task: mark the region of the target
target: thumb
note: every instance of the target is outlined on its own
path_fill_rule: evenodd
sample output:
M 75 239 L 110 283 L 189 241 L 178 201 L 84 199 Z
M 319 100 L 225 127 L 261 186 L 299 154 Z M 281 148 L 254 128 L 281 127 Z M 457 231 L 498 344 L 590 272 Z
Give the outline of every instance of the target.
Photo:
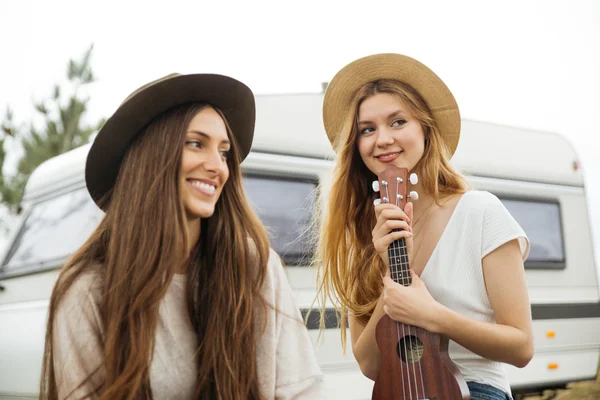
M 407 202 L 404 208 L 404 211 L 407 215 L 410 221 L 410 225 L 412 226 L 413 216 L 413 210 L 414 206 L 413 206 L 412 202 Z
M 422 282 L 422 281 L 419 276 L 418 276 L 414 270 L 410 269 L 411 279 L 412 280 L 412 284 L 421 284 Z

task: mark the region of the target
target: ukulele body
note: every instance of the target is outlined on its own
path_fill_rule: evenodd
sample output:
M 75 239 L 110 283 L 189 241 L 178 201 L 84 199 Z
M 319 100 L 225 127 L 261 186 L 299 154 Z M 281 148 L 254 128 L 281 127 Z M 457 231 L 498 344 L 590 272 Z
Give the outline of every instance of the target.
M 444 336 L 417 327 L 395 322 L 385 314 L 378 323 L 376 330 L 376 340 L 381 353 L 382 362 L 380 372 L 374 386 L 372 400 L 466 400 L 470 399 L 468 387 L 457 368 L 450 359 L 448 355 L 448 339 Z

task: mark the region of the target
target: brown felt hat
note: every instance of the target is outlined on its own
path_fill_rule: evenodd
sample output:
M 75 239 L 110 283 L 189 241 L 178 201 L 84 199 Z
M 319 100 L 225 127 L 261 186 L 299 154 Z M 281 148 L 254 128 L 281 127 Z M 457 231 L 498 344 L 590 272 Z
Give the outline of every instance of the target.
M 106 209 L 104 196 L 115 184 L 122 160 L 134 138 L 155 118 L 171 108 L 188 103 L 207 103 L 221 110 L 225 116 L 237 143 L 242 161 L 250 151 L 254 133 L 255 121 L 255 102 L 253 93 L 246 85 L 230 77 L 216 74 L 197 74 L 183 75 L 174 73 L 151 82 L 139 88 L 129 95 L 98 132 L 87 157 L 85 172 L 86 185 L 92 198 L 100 208 Z
M 409 85 L 421 95 L 431 111 L 451 155 L 455 151 L 459 141 L 461 121 L 458 106 L 454 97 L 442 80 L 430 69 L 419 61 L 401 54 L 385 53 L 372 55 L 356 60 L 347 65 L 336 74 L 327 87 L 323 103 L 323 123 L 330 142 L 334 145 L 341 132 L 346 117 L 358 90 L 368 83 L 383 79 L 397 80 Z

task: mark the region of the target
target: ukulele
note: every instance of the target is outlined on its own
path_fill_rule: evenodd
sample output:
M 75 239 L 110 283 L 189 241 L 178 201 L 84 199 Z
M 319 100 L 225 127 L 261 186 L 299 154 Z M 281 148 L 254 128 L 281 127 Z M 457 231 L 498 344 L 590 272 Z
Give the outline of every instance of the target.
M 385 314 L 376 325 L 376 339 L 382 360 L 380 371 L 374 385 L 372 400 L 469 400 L 470 396 L 467 384 L 457 368 L 448 356 L 448 337 L 414 326 L 406 325 L 393 320 Z M 380 194 L 379 202 L 388 203 L 392 202 L 403 210 L 407 200 L 407 180 L 408 170 L 391 165 L 378 175 L 378 181 L 373 181 L 373 189 Z M 388 251 L 391 277 L 395 282 L 404 286 L 410 286 L 412 282 L 405 239 L 401 238 L 390 244 Z M 419 181 L 414 173 L 410 177 L 410 183 L 414 185 Z M 413 200 L 418 199 L 418 194 L 412 190 L 408 196 Z

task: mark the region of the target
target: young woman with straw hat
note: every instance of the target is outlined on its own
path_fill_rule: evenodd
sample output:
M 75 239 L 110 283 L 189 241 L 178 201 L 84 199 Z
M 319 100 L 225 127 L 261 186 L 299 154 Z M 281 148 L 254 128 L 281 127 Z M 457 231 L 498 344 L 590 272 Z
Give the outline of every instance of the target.
M 145 85 L 128 97 L 102 127 L 89 151 L 85 171 L 87 188 L 93 200 L 106 214 L 96 230 L 61 271 L 50 302 L 41 387 L 42 399 L 88 398 L 111 399 L 181 399 L 204 398 L 219 399 L 320 398 L 322 390 L 321 374 L 312 346 L 278 256 L 270 249 L 266 231 L 248 204 L 242 187 L 240 164 L 251 148 L 255 118 L 254 96 L 248 87 L 231 77 L 209 74 L 180 75 L 174 74 Z
M 435 73 L 418 61 L 400 54 L 377 54 L 354 61 L 339 71 L 331 81 L 324 97 L 323 114 L 325 129 L 337 155 L 333 181 L 317 254 L 322 301 L 328 298 L 340 309 L 342 343 L 346 344 L 346 328 L 349 324 L 353 353 L 365 375 L 375 381 L 380 372 L 383 357 L 376 341 L 376 327 L 382 316 L 387 315 L 393 320 L 450 338 L 449 355 L 468 384 L 472 399 L 510 399 L 510 388 L 501 363 L 524 367 L 533 355 L 531 318 L 523 264 L 530 248 L 525 233 L 495 196 L 487 192 L 470 190 L 462 176 L 452 168 L 449 161 L 458 144 L 460 133 L 460 114 L 452 93 Z M 404 210 L 392 203 L 373 204 L 379 195 L 371 189 L 371 183 L 390 164 L 418 174 L 419 181 L 410 189 L 418 192 L 419 200 L 407 203 Z M 391 279 L 388 247 L 397 240 L 403 240 L 407 247 L 412 285 L 402 285 Z

